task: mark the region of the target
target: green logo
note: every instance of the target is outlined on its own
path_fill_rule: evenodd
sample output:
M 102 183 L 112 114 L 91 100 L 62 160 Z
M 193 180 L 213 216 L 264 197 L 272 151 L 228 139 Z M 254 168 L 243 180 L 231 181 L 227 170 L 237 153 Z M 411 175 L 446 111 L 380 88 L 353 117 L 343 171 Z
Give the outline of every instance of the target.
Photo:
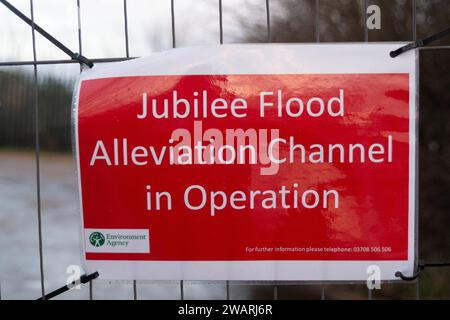
M 92 245 L 96 247 L 98 247 L 102 246 L 105 242 L 105 238 L 103 234 L 99 232 L 94 232 L 89 236 L 89 240 Z

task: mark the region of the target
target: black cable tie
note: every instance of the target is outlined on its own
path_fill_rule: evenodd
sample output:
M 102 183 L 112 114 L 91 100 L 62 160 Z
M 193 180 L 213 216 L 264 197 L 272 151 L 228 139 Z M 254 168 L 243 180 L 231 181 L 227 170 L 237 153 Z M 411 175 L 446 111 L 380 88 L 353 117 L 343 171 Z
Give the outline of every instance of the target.
M 78 53 L 74 53 L 74 56 L 71 58 L 74 60 L 76 60 L 86 65 L 90 68 L 92 68 L 94 66 L 93 62 L 84 56 Z
M 65 292 L 70 290 L 74 287 L 79 284 L 84 284 L 89 282 L 99 277 L 99 273 L 97 271 L 93 273 L 88 275 L 84 274 L 78 280 L 74 281 L 71 283 L 53 291 L 37 299 L 38 300 L 48 300 Z
M 419 261 L 418 265 L 417 272 L 415 273 L 411 276 L 405 276 L 402 272 L 398 271 L 395 274 L 396 277 L 399 278 L 404 281 L 413 281 L 418 278 L 421 273 L 425 268 L 425 264 L 423 261 Z
M 427 263 L 423 261 L 419 261 L 418 265 L 417 272 L 415 273 L 411 276 L 405 276 L 402 272 L 398 271 L 395 274 L 396 277 L 399 278 L 404 281 L 413 281 L 418 278 L 423 270 L 427 267 L 450 267 L 450 262 L 431 263 Z
M 68 55 L 74 60 L 76 60 L 83 64 L 87 65 L 91 69 L 94 65 L 92 61 L 80 54 L 76 53 L 72 51 L 51 35 L 43 29 L 32 20 L 30 19 L 19 10 L 12 5 L 6 0 L 0 0 L 1 3 L 3 4 L 11 11 L 15 14 L 21 19 L 33 28 L 48 40 L 61 50 Z
M 390 57 L 394 58 L 401 54 L 410 50 L 425 46 L 433 42 L 450 34 L 450 27 L 447 28 L 437 33 L 423 39 L 420 39 L 406 45 L 389 53 Z

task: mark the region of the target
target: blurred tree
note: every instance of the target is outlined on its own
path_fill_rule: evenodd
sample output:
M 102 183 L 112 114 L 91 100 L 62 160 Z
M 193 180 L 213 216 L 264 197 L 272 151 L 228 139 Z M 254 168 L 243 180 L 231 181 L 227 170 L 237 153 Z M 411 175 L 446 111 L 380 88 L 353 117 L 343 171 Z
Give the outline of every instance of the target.
M 450 221 L 450 198 L 448 194 L 450 186 L 450 92 L 450 50 L 420 51 L 419 122 L 419 222 L 419 258 L 429 261 L 450 261 L 450 239 L 449 235 Z M 278 1 L 270 0 L 270 21 L 272 42 L 311 42 L 364 41 L 364 0 L 290 0 Z M 414 35 L 413 18 L 413 0 L 367 0 L 368 5 L 375 4 L 381 8 L 381 30 L 367 30 L 369 41 L 411 41 Z M 416 30 L 418 38 L 425 37 L 450 26 L 450 7 L 447 0 L 416 0 Z M 424 293 L 421 297 L 450 298 L 450 270 L 448 269 L 430 270 L 419 284 Z M 236 11 L 236 19 L 241 26 L 240 42 L 268 42 L 266 23 L 249 24 L 245 14 Z M 355 290 L 354 286 L 347 287 L 327 285 L 326 298 L 367 298 L 366 290 Z M 388 286 L 387 290 L 375 295 L 380 298 L 408 298 L 415 297 L 415 284 L 399 286 Z M 307 295 L 317 298 L 317 286 L 301 286 L 294 290 L 286 291 L 286 297 L 296 297 L 301 298 Z M 266 12 L 252 2 L 248 3 L 252 8 L 252 14 L 265 16 Z M 438 41 L 434 45 L 450 45 L 450 37 Z M 319 29 L 315 30 L 315 19 L 317 13 L 319 17 Z
M 34 79 L 34 77 L 30 74 L 26 72 L 8 71 L 0 71 L 0 147 L 22 147 L 29 148 L 34 147 L 35 139 Z M 72 90 L 70 84 L 51 76 L 48 76 L 38 83 L 39 113 L 39 122 L 40 142 L 42 149 L 53 150 L 70 150 L 71 122 L 71 102 Z

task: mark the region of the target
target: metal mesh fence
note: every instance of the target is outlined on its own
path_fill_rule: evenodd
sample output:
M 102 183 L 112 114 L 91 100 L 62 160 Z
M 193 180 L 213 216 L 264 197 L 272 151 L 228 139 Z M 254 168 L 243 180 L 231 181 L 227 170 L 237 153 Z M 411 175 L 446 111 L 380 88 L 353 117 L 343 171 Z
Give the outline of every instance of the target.
M 279 22 L 280 16 L 279 1 L 273 0 L 253 1 L 263 15 L 251 27 L 258 32 L 251 32 L 247 39 L 252 42 L 297 42 L 302 40 L 312 42 L 335 41 L 381 41 L 385 40 L 406 41 L 416 40 L 422 33 L 417 24 L 418 15 L 427 22 L 427 15 L 432 14 L 425 1 L 414 0 L 406 1 L 372 1 L 366 0 L 344 1 L 317 0 L 301 1 L 286 1 L 286 5 L 293 7 L 289 17 L 295 17 L 297 10 L 301 16 L 302 6 L 308 2 L 309 8 L 313 8 L 310 26 L 295 27 L 296 21 L 286 21 L 286 28 L 293 28 L 288 35 L 280 32 L 285 24 Z M 67 296 L 79 298 L 123 298 L 128 299 L 163 298 L 220 298 L 224 299 L 261 298 L 304 298 L 321 299 L 345 297 L 350 298 L 414 298 L 449 297 L 450 286 L 440 286 L 440 293 L 424 294 L 422 288 L 427 292 L 433 292 L 427 286 L 434 281 L 449 281 L 448 271 L 439 270 L 439 276 L 431 275 L 425 287 L 421 286 L 421 282 L 384 284 L 381 291 L 373 292 L 363 284 L 337 283 L 314 283 L 238 282 L 233 281 L 219 282 L 183 281 L 149 282 L 144 281 L 122 282 L 111 282 L 97 281 L 89 284 L 89 288 L 81 290 L 83 294 Z M 42 166 L 46 166 L 47 157 L 41 155 L 42 137 L 46 145 L 52 136 L 62 136 L 68 142 L 70 129 L 70 102 L 62 108 L 60 115 L 54 114 L 46 119 L 59 117 L 65 120 L 67 125 L 59 130 L 48 130 L 53 126 L 47 121 L 43 124 L 41 107 L 46 98 L 45 93 L 39 92 L 39 84 L 46 80 L 39 74 L 48 66 L 61 66 L 67 64 L 77 64 L 76 60 L 66 59 L 38 60 L 36 42 L 37 35 L 33 26 L 30 30 L 33 56 L 32 60 L 0 61 L 0 70 L 13 70 L 20 67 L 27 69 L 32 76 L 32 91 L 26 91 L 27 110 L 19 110 L 22 120 L 27 122 L 28 131 L 18 136 L 18 130 L 6 125 L 6 133 L 18 139 L 27 140 L 34 148 L 35 194 L 36 212 L 29 212 L 30 219 L 37 218 L 37 246 L 31 249 L 37 251 L 38 264 L 32 266 L 39 269 L 39 274 L 32 273 L 33 277 L 39 276 L 40 289 L 38 293 L 43 295 L 53 288 L 53 282 L 47 283 L 56 274 L 45 271 L 48 267 L 45 246 L 45 237 L 54 235 L 56 231 L 44 227 L 42 204 Z M 403 6 L 403 25 L 406 29 L 399 32 L 390 39 L 384 39 L 368 29 L 366 22 L 368 5 L 375 4 L 380 6 L 383 14 L 390 10 L 398 10 L 398 6 Z M 133 58 L 133 52 L 130 47 L 129 23 L 134 19 L 129 16 L 129 0 L 121 2 L 124 40 L 122 57 L 89 57 L 95 63 L 121 61 Z M 177 6 L 182 0 L 167 0 L 167 7 L 170 18 L 170 41 L 173 48 L 179 47 L 179 43 L 186 43 L 186 37 L 176 31 L 186 26 L 177 21 L 190 13 L 177 11 Z M 208 0 L 208 5 L 214 7 L 217 13 L 218 44 L 227 43 L 225 34 L 232 10 L 240 11 L 240 7 L 235 8 L 225 7 L 227 0 Z M 332 37 L 326 26 L 322 27 L 322 19 L 326 16 L 334 17 L 340 15 L 342 19 L 347 19 L 352 28 L 349 32 L 350 37 L 340 37 L 338 32 Z M 434 46 L 419 49 L 429 65 L 433 61 L 449 60 L 449 43 L 441 42 Z M 78 52 L 84 54 L 82 6 L 89 6 L 88 1 L 70 0 L 65 5 L 76 7 Z M 10 78 L 2 84 L 0 89 L 11 96 L 10 102 L 20 98 L 22 92 L 16 92 L 26 80 L 19 78 L 14 79 Z M 34 9 L 36 0 L 29 0 L 30 17 L 34 22 Z M 57 99 L 56 95 L 64 89 L 58 88 L 48 95 L 47 100 Z M 13 114 L 9 114 L 8 118 L 4 114 L 3 121 L 14 124 Z M 438 2 L 437 7 L 442 6 L 444 11 L 449 9 L 446 0 Z M 79 226 L 71 224 L 65 227 L 70 228 L 79 233 Z M 8 274 L 4 274 L 1 283 L 7 283 Z M 13 225 L 7 232 L 19 232 Z M 250 4 L 248 13 L 257 8 Z M 2 257 L 6 261 L 17 257 Z M 18 85 L 12 86 L 12 81 L 16 81 Z M 47 178 L 43 183 L 52 183 Z M 17 18 L 17 24 L 24 23 Z M 44 196 L 51 199 L 51 193 Z M 91 30 L 90 37 L 96 36 Z M 345 24 L 345 20 L 338 23 Z M 334 9 L 328 10 L 331 5 Z

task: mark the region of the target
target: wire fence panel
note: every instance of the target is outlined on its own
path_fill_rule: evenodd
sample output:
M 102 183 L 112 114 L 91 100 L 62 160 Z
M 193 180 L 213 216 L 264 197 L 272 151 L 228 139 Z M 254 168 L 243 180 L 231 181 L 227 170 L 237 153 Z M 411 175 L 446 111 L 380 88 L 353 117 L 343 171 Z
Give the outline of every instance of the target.
M 0 241 L 9 245 L 9 249 L 1 253 L 0 268 L 0 298 L 35 298 L 63 284 L 67 278 L 66 267 L 79 261 L 80 229 L 74 164 L 69 154 L 53 152 L 70 150 L 70 108 L 71 88 L 80 69 L 76 61 L 66 57 L 55 48 L 45 49 L 48 44 L 43 38 L 1 6 L 0 17 L 6 17 L 1 24 L 3 43 L 8 44 L 0 48 L 0 201 L 12 204 L 2 208 Z M 288 0 L 284 1 L 268 0 L 207 0 L 197 1 L 163 0 L 152 2 L 133 0 L 96 1 L 66 0 L 55 11 L 49 10 L 54 3 L 29 0 L 10 1 L 29 17 L 51 33 L 61 35 L 60 41 L 97 63 L 120 61 L 155 51 L 197 44 L 220 44 L 250 42 L 334 42 L 409 41 L 429 35 L 450 25 L 450 8 L 445 1 L 405 0 Z M 248 282 L 158 281 L 94 281 L 80 290 L 74 290 L 59 298 L 94 299 L 324 299 L 348 298 L 352 299 L 405 298 L 450 298 L 450 272 L 445 269 L 428 271 L 420 282 L 383 284 L 382 290 L 369 291 L 365 284 Z M 449 223 L 447 212 L 450 206 L 443 191 L 450 186 L 448 154 L 449 92 L 450 80 L 448 75 L 450 40 L 442 39 L 432 46 L 420 50 L 420 164 L 420 246 L 419 257 L 432 260 L 447 260 L 450 247 L 447 234 Z M 381 10 L 381 30 L 369 30 L 366 21 L 368 8 L 376 4 Z M 16 148 L 34 148 L 33 159 L 12 152 Z M 24 239 L 16 236 L 10 234 L 26 232 Z M 58 27 L 70 29 L 69 33 L 59 32 Z M 63 19 L 51 19 L 55 15 L 63 15 Z M 437 182 L 440 189 L 432 188 Z

